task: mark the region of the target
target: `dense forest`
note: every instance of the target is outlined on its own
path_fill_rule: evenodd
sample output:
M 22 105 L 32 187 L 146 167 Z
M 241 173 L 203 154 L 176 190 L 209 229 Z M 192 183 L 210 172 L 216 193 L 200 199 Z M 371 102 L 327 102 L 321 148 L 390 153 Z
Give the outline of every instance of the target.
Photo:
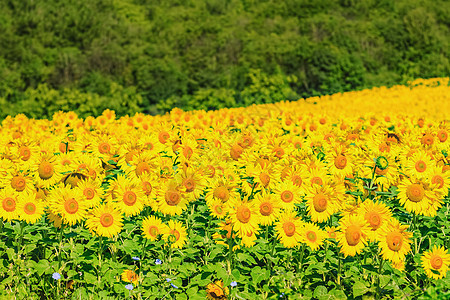
M 450 3 L 446 0 L 285 0 L 83 0 L 71 1 L 1 0 L 0 8 L 0 117 L 21 112 L 33 117 L 50 117 L 56 110 L 75 110 L 82 116 L 99 113 L 106 108 L 115 109 L 119 116 L 140 111 L 153 114 L 167 111 L 176 106 L 186 109 L 212 109 L 286 100 L 377 86 L 404 83 L 412 79 L 445 76 L 450 75 Z

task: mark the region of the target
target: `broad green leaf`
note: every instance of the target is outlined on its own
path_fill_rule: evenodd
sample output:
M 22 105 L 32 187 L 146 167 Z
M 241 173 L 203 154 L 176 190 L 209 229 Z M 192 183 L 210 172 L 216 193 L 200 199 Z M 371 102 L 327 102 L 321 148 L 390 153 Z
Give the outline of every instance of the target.
M 354 285 L 353 286 L 353 296 L 356 297 L 363 295 L 369 291 L 369 289 L 364 282 L 360 281 L 356 281 Z

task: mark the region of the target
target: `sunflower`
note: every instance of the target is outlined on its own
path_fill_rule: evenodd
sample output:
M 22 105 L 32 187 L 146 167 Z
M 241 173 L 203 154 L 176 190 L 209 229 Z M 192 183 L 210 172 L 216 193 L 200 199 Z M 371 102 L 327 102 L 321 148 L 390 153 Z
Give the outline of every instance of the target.
M 329 226 L 325 228 L 326 234 L 327 232 L 327 238 L 329 239 L 333 239 L 334 241 L 337 237 L 337 228 L 334 226 Z
M 158 141 L 158 137 L 155 134 L 151 133 L 147 134 L 141 135 L 138 140 L 137 142 L 141 150 L 147 151 L 151 153 L 158 154 L 166 148 Z
M 187 208 L 188 199 L 185 192 L 182 191 L 184 187 L 178 182 L 174 179 L 172 179 L 163 184 L 160 192 L 157 197 L 157 201 L 159 204 L 158 210 L 162 213 L 166 215 L 172 215 L 170 216 L 179 215 Z
M 117 207 L 126 216 L 133 216 L 139 214 L 143 210 L 144 206 L 143 199 L 144 201 L 145 194 L 141 186 L 138 182 L 129 179 L 122 175 L 118 175 L 116 182 L 116 187 L 112 193 L 112 197 L 108 199 L 110 203 Z
M 118 144 L 116 139 L 111 136 L 105 135 L 101 135 L 97 137 L 92 141 L 91 150 L 92 148 L 92 155 L 97 158 L 99 158 L 106 162 L 110 160 L 118 151 Z
M 86 215 L 86 211 L 87 207 L 80 190 L 72 189 L 68 186 L 60 185 L 60 186 L 52 190 L 47 198 L 50 208 L 55 214 L 59 214 L 65 224 L 74 225 L 84 219 Z
M 398 185 L 399 194 L 398 195 L 400 203 L 404 206 L 407 211 L 412 213 L 426 215 L 431 203 L 430 202 L 431 193 L 428 189 L 427 185 L 420 181 L 413 181 L 405 177 Z
M 47 188 L 58 182 L 62 177 L 60 172 L 61 168 L 57 161 L 57 156 L 50 154 L 44 154 L 37 158 L 34 167 L 35 180 L 38 184 Z
M 79 190 L 81 192 L 83 201 L 86 204 L 87 208 L 91 208 L 96 206 L 100 204 L 102 198 L 104 193 L 104 191 L 101 187 L 101 182 L 97 180 L 94 180 L 90 178 L 86 178 L 79 181 L 75 190 Z
M 142 225 L 142 230 L 144 237 L 152 241 L 157 240 L 158 236 L 167 232 L 167 225 L 163 224 L 161 220 L 155 216 L 151 216 L 144 219 Z
M 298 204 L 302 202 L 300 188 L 296 185 L 290 180 L 286 180 L 279 183 L 273 187 L 275 195 L 280 201 L 281 208 L 282 208 L 286 211 L 293 211 L 295 208 L 295 204 Z
M 116 209 L 111 207 L 106 204 L 102 204 L 91 211 L 86 220 L 86 225 L 91 232 L 96 234 L 99 236 L 112 237 L 116 235 L 121 231 L 123 224 L 122 222 L 123 218 L 120 212 Z
M 212 235 L 212 237 L 216 242 L 218 244 L 226 246 L 228 249 L 229 245 L 227 240 L 230 239 L 235 239 L 236 235 L 233 229 L 231 222 L 232 221 L 228 219 L 228 220 L 220 222 L 218 225 L 218 229 L 217 232 Z M 235 249 L 240 248 L 238 247 L 240 246 L 236 245 L 232 248 Z
M 187 162 L 193 161 L 197 161 L 200 157 L 200 150 L 198 146 L 198 144 L 194 137 L 190 136 L 186 136 L 182 137 L 180 145 L 178 150 L 179 158 L 180 158 L 182 163 Z
M 248 166 L 246 170 L 246 177 L 252 177 L 253 179 L 254 187 L 250 188 L 259 189 L 267 189 L 277 184 L 273 170 L 272 165 L 263 163 L 259 163 L 254 166 Z M 247 189 L 246 192 L 249 196 L 252 191 Z
M 261 225 L 272 225 L 276 221 L 279 216 L 281 211 L 281 207 L 280 200 L 276 195 L 267 193 L 258 193 L 254 201 L 256 206 L 259 210 L 259 219 Z
M 75 167 L 76 161 L 78 155 L 74 152 L 68 152 L 66 153 L 62 153 L 56 156 L 56 164 L 58 165 L 59 171 L 60 174 L 64 174 L 75 171 Z M 62 177 L 65 175 L 61 175 Z
M 143 203 L 150 206 L 153 208 L 156 202 L 154 200 L 159 192 L 159 186 L 160 184 L 155 174 L 145 173 L 139 177 L 136 181 L 141 187 L 144 192 L 146 201 L 142 201 L 145 202 Z
M 181 184 L 185 189 L 184 191 L 189 200 L 194 200 L 198 199 L 203 192 L 203 190 L 206 184 L 206 180 L 204 178 L 198 170 L 194 170 L 191 168 L 184 168 L 183 172 L 179 173 L 175 176 L 177 181 L 181 183 Z
M 424 179 L 430 176 L 430 172 L 435 163 L 436 162 L 432 161 L 426 152 L 422 150 L 418 150 L 407 160 L 405 164 L 406 174 L 414 177 L 418 179 Z
M 3 159 L 1 153 L 1 149 L 0 152 L 0 187 L 9 186 L 13 187 L 14 188 L 11 184 L 11 180 L 13 176 L 10 171 L 16 169 L 16 164 L 14 164 L 11 160 L 7 159 Z M 1 140 L 0 141 L 0 148 L 1 146 Z M 0 137 L 1 138 L 1 134 Z
M 31 192 L 34 190 L 33 177 L 27 172 L 20 170 L 13 170 L 6 175 L 4 180 L 14 189 L 18 192 Z
M 236 200 L 230 203 L 229 210 L 229 217 L 231 220 L 233 226 L 233 230 L 237 232 L 241 237 L 249 232 L 255 231 L 258 226 L 259 220 L 257 209 L 254 204 L 254 202 L 249 202 L 247 198 L 242 199 L 244 200 Z
M 296 217 L 296 212 L 288 211 L 283 213 L 275 224 L 276 232 L 277 232 L 278 238 L 285 247 L 290 248 L 296 247 L 301 240 L 302 242 L 301 230 L 302 232 L 303 222 Z
M 120 167 L 133 179 L 136 179 L 144 174 L 149 173 L 155 174 L 156 166 L 155 158 L 155 154 L 148 151 L 143 151 L 135 154 L 132 160 L 128 161 Z
M 207 299 L 212 300 L 226 300 L 229 293 L 229 288 L 225 286 L 222 280 L 217 280 L 213 283 L 209 283 L 206 287 L 206 289 Z
M 314 185 L 310 188 L 308 188 L 308 193 L 305 197 L 307 203 L 308 215 L 311 216 L 311 220 L 315 222 L 322 222 L 327 221 L 330 217 L 336 210 L 335 199 L 333 195 L 333 191 L 329 185 L 325 185 L 321 186 L 317 185 Z
M 187 236 L 186 229 L 181 222 L 173 220 L 169 220 L 168 224 L 167 225 L 168 228 L 164 235 L 164 239 L 170 243 L 171 248 L 180 248 L 180 249 L 186 244 L 187 240 Z
M 44 213 L 44 208 L 45 204 L 43 202 L 36 200 L 36 193 L 23 192 L 25 193 L 21 193 L 18 197 L 17 210 L 19 215 L 19 219 L 25 221 L 30 224 L 34 224 L 41 219 Z
M 375 241 L 378 239 L 378 235 L 383 228 L 387 223 L 392 216 L 390 209 L 382 202 L 375 202 L 370 199 L 366 199 L 361 205 L 358 210 L 357 213 L 364 216 L 364 217 L 371 229 L 368 235 L 368 241 Z
M 341 145 L 336 145 L 329 151 L 327 151 L 329 155 L 328 156 L 328 169 L 329 173 L 333 175 L 338 177 L 343 178 L 347 175 L 352 174 L 353 164 L 353 159 L 351 155 L 344 150 L 346 150 L 345 146 Z
M 220 200 L 216 200 L 212 202 L 207 202 L 208 207 L 210 211 L 211 215 L 219 219 L 221 219 L 225 217 L 227 215 L 229 207 L 226 203 L 224 203 Z
M 96 157 L 95 157 L 91 154 L 83 154 L 77 156 L 75 162 L 75 172 L 78 173 L 82 174 L 84 176 L 89 177 L 93 179 L 95 179 L 101 175 L 104 171 L 102 167 L 102 163 L 100 159 Z
M 249 248 L 254 246 L 255 244 L 256 238 L 257 240 L 256 232 L 252 231 L 251 231 L 241 236 L 239 232 L 238 235 L 241 239 L 241 244 L 245 247 Z
M 363 164 L 365 166 L 362 170 L 362 177 L 371 179 L 374 171 L 375 175 L 374 183 L 381 188 L 385 189 L 389 189 L 391 185 L 395 184 L 398 178 L 399 173 L 397 164 L 394 157 L 390 155 L 384 154 L 381 152 L 378 154 L 367 156 Z
M 442 194 L 446 194 L 446 192 L 450 187 L 450 173 L 449 171 L 445 171 L 444 172 L 443 167 L 439 166 L 434 166 L 430 172 L 431 184 L 436 186 L 437 189 L 442 190 Z
M 18 208 L 17 206 L 19 193 L 11 188 L 7 187 L 3 189 L 0 189 L 0 201 L 2 204 L 0 207 L 0 218 L 2 218 L 4 222 L 5 221 L 11 221 L 17 219 L 19 214 Z
M 19 167 L 24 167 L 22 168 L 27 169 L 35 164 L 35 160 L 40 156 L 40 150 L 35 141 L 31 140 L 27 141 L 21 141 L 16 144 L 11 151 L 12 153 L 16 155 L 14 160 Z
M 340 221 L 339 232 L 337 232 L 337 239 L 341 248 L 341 253 L 343 253 L 345 257 L 350 256 L 354 256 L 362 251 L 367 242 L 367 236 L 370 230 L 370 228 L 363 216 L 357 215 L 349 215 L 343 217 Z
M 139 281 L 139 277 L 134 271 L 127 269 L 123 271 L 121 275 L 122 281 L 127 282 L 133 283 L 133 284 L 137 285 Z
M 208 183 L 207 193 L 206 191 L 205 199 L 207 203 L 214 202 L 215 200 L 219 200 L 225 203 L 229 200 L 237 199 L 240 196 L 236 190 L 235 185 L 231 183 L 227 180 L 223 178 L 212 178 Z
M 430 278 L 437 280 L 445 277 L 450 265 L 450 255 L 444 247 L 440 246 L 434 245 L 432 249 L 424 253 L 421 258 L 421 264 L 427 276 Z
M 411 249 L 410 243 L 411 245 L 412 232 L 407 232 L 408 225 L 402 225 L 396 218 L 391 218 L 387 223 L 386 227 L 383 228 L 380 234 L 379 239 L 379 246 L 381 249 L 381 253 L 384 259 L 386 259 L 394 263 L 398 263 L 404 261 L 406 255 Z
M 401 261 L 396 263 L 391 262 L 393 268 L 394 268 L 400 271 L 404 271 L 405 267 L 405 261 Z
M 327 235 L 327 233 L 319 228 L 316 224 L 310 223 L 304 223 L 304 225 L 301 230 L 301 236 L 302 240 L 301 241 L 310 247 L 312 251 L 314 251 L 318 249 L 323 243 Z
M 306 173 L 305 184 L 302 185 L 302 188 L 305 189 L 314 185 L 318 185 L 320 186 L 328 184 L 331 180 L 331 176 L 327 174 L 327 172 L 325 168 L 321 167 L 314 167 L 305 172 Z
M 56 228 L 61 228 L 61 226 L 63 222 L 62 218 L 58 215 L 53 213 L 50 209 L 47 208 L 48 217 L 48 221 L 53 223 Z

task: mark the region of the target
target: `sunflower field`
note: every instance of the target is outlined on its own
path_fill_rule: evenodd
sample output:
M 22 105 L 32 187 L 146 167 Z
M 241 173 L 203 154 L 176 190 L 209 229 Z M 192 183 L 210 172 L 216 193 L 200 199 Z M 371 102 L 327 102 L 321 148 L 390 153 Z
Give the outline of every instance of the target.
M 117 118 L 114 111 L 106 110 L 101 116 L 82 119 L 74 112 L 58 112 L 51 119 L 30 119 L 21 114 L 2 120 L 0 131 L 0 299 L 367 299 L 450 299 L 450 277 L 447 273 L 450 263 L 450 138 L 450 78 L 411 81 L 407 86 L 373 89 L 298 100 L 213 111 L 185 111 L 175 109 L 164 115 L 152 116 L 139 114 Z

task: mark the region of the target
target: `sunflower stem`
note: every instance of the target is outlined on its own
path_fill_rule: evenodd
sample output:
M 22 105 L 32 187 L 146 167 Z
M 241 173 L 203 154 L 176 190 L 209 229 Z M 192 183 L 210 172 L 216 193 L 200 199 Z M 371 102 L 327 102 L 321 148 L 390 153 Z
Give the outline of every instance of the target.
M 233 240 L 231 236 L 229 239 L 228 237 L 228 251 L 229 249 L 228 255 L 228 259 L 227 263 L 228 269 L 228 274 L 231 275 L 232 265 L 233 247 Z
M 272 241 L 270 256 L 272 259 L 274 256 L 274 252 L 277 240 L 275 236 L 273 236 Z M 272 262 L 273 261 L 269 260 L 269 270 L 271 273 L 272 269 Z
M 145 256 L 146 252 L 145 249 L 147 245 L 148 240 L 146 237 L 141 251 L 141 254 L 142 252 L 140 260 L 143 260 Z
M 102 252 L 103 244 L 102 246 L 103 238 L 102 236 L 99 236 L 99 243 L 98 260 L 98 287 L 100 290 L 101 274 L 101 268 L 102 256 Z
M 20 221 L 20 227 L 19 238 L 19 242 L 17 246 L 17 251 L 19 251 L 19 246 L 21 250 L 23 243 L 23 232 L 25 225 L 25 221 L 21 220 L 23 221 Z
M 341 258 L 341 254 L 339 251 L 338 256 L 338 266 L 337 281 L 337 285 L 341 286 L 340 278 L 341 280 L 341 263 L 342 265 Z
M 300 250 L 299 266 L 299 271 L 302 272 L 303 259 L 305 250 L 306 248 L 306 244 L 302 243 L 301 252 Z
M 382 269 L 384 261 L 380 254 L 379 261 L 380 261 L 379 265 L 377 281 L 377 298 L 380 299 L 382 298 L 380 286 L 380 279 L 382 271 Z
M 59 235 L 59 242 L 58 259 L 58 270 L 59 270 L 61 266 L 61 262 L 62 258 L 61 256 L 62 248 L 62 242 L 64 227 L 62 223 L 60 228 Z
M 372 193 L 373 185 L 375 176 L 376 166 L 377 168 L 376 163 L 375 164 L 372 171 L 371 181 L 369 187 L 369 193 L 368 198 L 372 199 Z
M 169 273 L 171 276 L 172 272 L 172 264 L 171 266 L 172 258 L 172 254 L 173 250 L 171 245 L 169 245 L 169 249 L 168 250 L 169 254 L 168 257 Z

